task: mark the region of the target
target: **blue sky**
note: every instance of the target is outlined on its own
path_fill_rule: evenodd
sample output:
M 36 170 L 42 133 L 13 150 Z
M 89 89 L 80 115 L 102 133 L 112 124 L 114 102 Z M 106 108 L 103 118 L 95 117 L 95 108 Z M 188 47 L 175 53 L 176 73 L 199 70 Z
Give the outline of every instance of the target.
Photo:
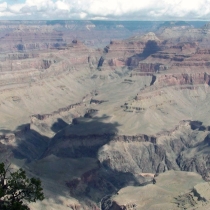
M 120 20 L 210 20 L 210 0 L 6 0 L 0 0 L 0 19 L 17 20 L 22 19 L 29 20 L 31 19 L 38 20 L 73 19 L 77 19 Z

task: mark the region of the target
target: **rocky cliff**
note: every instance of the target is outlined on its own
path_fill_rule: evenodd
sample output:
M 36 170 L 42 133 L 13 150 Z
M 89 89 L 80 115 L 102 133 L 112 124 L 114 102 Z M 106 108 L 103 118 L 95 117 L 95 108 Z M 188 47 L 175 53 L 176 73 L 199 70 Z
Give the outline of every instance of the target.
M 0 20 L 2 47 L 2 53 L 0 57 L 0 109 L 1 115 L 0 142 L 1 160 L 9 159 L 15 167 L 22 167 L 33 176 L 37 176 L 42 179 L 46 195 L 45 203 L 37 203 L 31 206 L 32 209 L 40 209 L 44 206 L 51 206 L 56 209 L 64 209 L 68 208 L 80 210 L 91 209 L 151 209 L 162 208 L 160 203 L 156 200 L 151 206 L 143 206 L 135 200 L 134 202 L 121 202 L 120 196 L 136 193 L 136 196 L 143 195 L 147 188 L 154 193 L 154 197 L 145 196 L 145 201 L 151 199 L 166 191 L 174 200 L 166 204 L 166 208 L 190 208 L 194 205 L 202 204 L 195 199 L 208 200 L 196 186 L 196 182 L 202 182 L 199 173 L 205 181 L 209 181 L 209 143 L 210 121 L 208 117 L 210 97 L 210 90 L 209 47 L 204 45 L 209 38 L 209 30 L 192 28 L 188 26 L 175 26 L 161 29 L 155 33 L 151 32 L 144 35 L 134 30 L 133 37 L 122 40 L 113 39 L 107 47 L 100 49 L 89 48 L 84 44 L 91 40 L 91 34 L 100 34 L 102 23 L 93 24 L 90 20 L 79 26 L 73 21 L 26 23 L 22 27 L 20 22 L 8 24 L 7 30 Z M 180 178 L 178 182 L 186 184 L 186 193 L 182 196 L 177 191 L 179 186 L 175 184 L 173 189 L 166 189 L 170 184 L 164 184 L 164 177 L 171 173 L 171 177 Z M 86 33 L 89 38 L 85 41 L 78 40 Z M 107 39 L 107 34 L 102 34 L 97 39 Z M 118 30 L 113 22 L 109 29 Z M 157 185 L 153 185 L 155 175 L 160 174 L 159 178 L 155 178 Z M 194 180 L 192 185 L 185 180 L 187 176 L 190 180 Z M 127 29 L 115 33 L 124 33 Z M 74 36 L 77 30 L 79 36 Z

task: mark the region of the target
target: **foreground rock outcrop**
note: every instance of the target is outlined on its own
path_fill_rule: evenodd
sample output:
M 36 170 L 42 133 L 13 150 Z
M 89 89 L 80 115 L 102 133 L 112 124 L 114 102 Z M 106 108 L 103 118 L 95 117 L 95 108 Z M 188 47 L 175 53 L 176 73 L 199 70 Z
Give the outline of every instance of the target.
M 147 185 L 143 187 L 127 187 L 122 189 L 115 195 L 110 198 L 111 205 L 108 207 L 102 204 L 104 210 L 128 210 L 133 209 L 137 210 L 156 209 L 192 209 L 190 208 L 198 209 L 202 208 L 204 209 L 208 209 L 210 200 L 208 199 L 209 193 L 206 194 L 204 199 L 202 196 L 203 190 L 201 186 L 209 190 L 209 185 L 202 180 L 196 173 L 184 172 L 170 171 L 159 175 L 160 176 L 155 177 L 157 183 Z

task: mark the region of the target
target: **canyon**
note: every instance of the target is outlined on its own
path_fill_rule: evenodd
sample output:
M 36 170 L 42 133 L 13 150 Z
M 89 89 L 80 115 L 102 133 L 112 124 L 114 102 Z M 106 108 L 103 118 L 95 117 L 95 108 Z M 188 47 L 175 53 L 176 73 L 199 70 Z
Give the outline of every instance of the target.
M 209 24 L 178 22 L 140 22 L 78 21 L 0 21 L 0 115 L 0 161 L 11 162 L 13 168 L 23 167 L 29 175 L 41 178 L 46 200 L 29 205 L 31 209 L 113 210 L 148 209 L 208 209 L 210 205 L 209 183 L 210 179 L 210 119 L 208 115 L 210 111 L 210 33 Z

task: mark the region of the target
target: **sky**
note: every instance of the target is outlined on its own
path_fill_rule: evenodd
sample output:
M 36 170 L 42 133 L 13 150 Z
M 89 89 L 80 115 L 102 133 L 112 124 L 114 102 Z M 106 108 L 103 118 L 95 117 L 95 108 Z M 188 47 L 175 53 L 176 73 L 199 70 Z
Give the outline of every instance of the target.
M 0 20 L 67 20 L 71 19 L 76 20 L 80 19 L 85 20 L 154 20 L 210 20 L 210 0 L 6 0 L 0 0 Z

